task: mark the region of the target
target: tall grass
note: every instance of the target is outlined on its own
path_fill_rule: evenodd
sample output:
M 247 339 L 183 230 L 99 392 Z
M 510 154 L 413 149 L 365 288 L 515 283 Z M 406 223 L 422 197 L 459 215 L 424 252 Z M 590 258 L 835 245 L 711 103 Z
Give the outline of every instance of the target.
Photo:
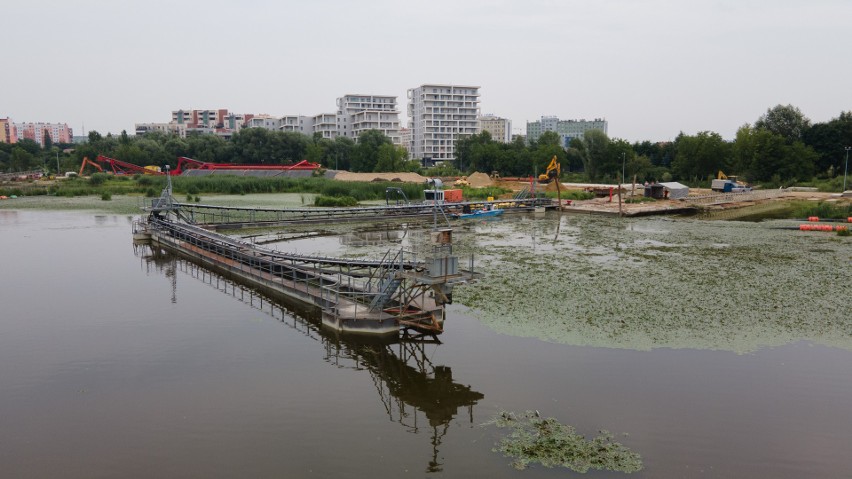
M 379 200 L 385 198 L 385 191 L 387 187 L 401 188 L 410 200 L 422 200 L 425 185 L 394 182 L 343 182 L 322 178 L 265 178 L 210 175 L 203 177 L 172 177 L 174 193 L 183 195 L 216 194 L 293 193 L 312 193 L 330 197 L 351 197 L 359 201 Z M 55 194 L 61 196 L 75 196 L 100 195 L 105 192 L 115 195 L 133 194 L 150 195 L 152 191 L 158 194 L 165 187 L 167 179 L 163 177 L 145 175 L 133 177 L 94 174 L 90 179 L 79 178 L 63 180 L 50 186 L 36 185 L 16 185 L 12 187 L 0 188 L 0 194 L 31 195 Z
M 800 218 L 804 218 L 814 216 L 824 219 L 842 219 L 852 217 L 852 203 L 842 204 L 823 202 L 795 202 L 792 209 L 791 215 Z
M 512 192 L 512 190 L 504 188 L 491 186 L 493 187 L 474 188 L 470 187 L 462 187 L 463 193 L 463 197 L 467 200 L 479 200 L 486 199 L 489 197 L 497 198 Z

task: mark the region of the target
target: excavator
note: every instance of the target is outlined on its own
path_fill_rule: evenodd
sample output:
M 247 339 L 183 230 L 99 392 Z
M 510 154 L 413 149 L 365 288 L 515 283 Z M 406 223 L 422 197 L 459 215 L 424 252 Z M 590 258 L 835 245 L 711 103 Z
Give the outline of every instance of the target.
M 97 169 L 100 172 L 104 172 L 104 169 L 99 164 L 94 161 L 88 159 L 88 157 L 84 157 L 83 160 L 81 167 L 79 171 L 78 176 L 82 177 L 85 169 L 86 165 L 90 165 Z
M 554 155 L 551 161 L 547 167 L 546 172 L 538 176 L 538 183 L 543 184 L 548 184 L 559 177 L 561 170 L 560 164 L 557 161 L 557 156 Z

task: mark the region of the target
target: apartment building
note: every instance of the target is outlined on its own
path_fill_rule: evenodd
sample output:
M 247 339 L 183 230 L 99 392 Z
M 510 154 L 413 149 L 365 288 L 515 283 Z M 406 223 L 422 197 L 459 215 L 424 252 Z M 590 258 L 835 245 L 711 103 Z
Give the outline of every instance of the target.
M 397 96 L 391 96 L 360 94 L 348 94 L 337 99 L 337 135 L 351 138 L 357 141 L 358 136 L 365 131 L 372 129 L 378 130 L 390 138 L 393 144 L 400 145 L 400 133 L 399 112 L 397 108 Z
M 172 111 L 172 122 L 179 124 L 186 124 L 188 128 L 225 128 L 225 119 L 229 116 L 228 109 L 218 109 L 216 110 L 182 110 Z
M 291 132 L 304 133 L 304 123 L 305 117 L 298 115 L 285 115 L 280 118 L 280 125 L 278 128 L 279 131 Z
M 401 127 L 400 130 L 400 145 L 404 147 L 408 153 L 408 158 L 411 158 L 411 153 L 412 149 L 411 144 L 411 131 L 409 128 Z
M 336 113 L 321 113 L 307 119 L 305 120 L 305 133 L 312 135 L 319 133 L 322 139 L 332 139 L 332 140 L 338 136 L 337 117 Z
M 0 118 L 0 143 L 13 144 L 17 142 L 17 134 L 16 130 L 15 125 L 10 118 Z
M 409 125 L 411 130 L 412 158 L 421 159 L 426 163 L 436 164 L 456 161 L 455 143 L 458 139 L 479 133 L 479 86 L 435 84 L 424 84 L 419 87 L 407 90 Z
M 557 132 L 560 135 L 562 146 L 567 147 L 571 139 L 582 137 L 585 132 L 591 130 L 600 130 L 607 134 L 608 128 L 608 124 L 606 120 L 600 118 L 589 121 L 584 119 L 578 120 L 561 120 L 557 117 L 553 116 L 542 116 L 541 120 L 533 122 L 527 122 L 527 142 L 537 141 L 541 134 L 547 131 Z
M 180 124 L 173 122 L 167 123 L 135 123 L 135 136 L 143 136 L 147 134 L 156 132 L 168 135 L 173 133 L 181 138 L 186 138 L 187 126 L 186 124 Z
M 17 141 L 24 139 L 30 139 L 44 147 L 46 137 L 45 134 L 49 135 L 52 143 L 73 143 L 73 131 L 66 123 L 45 123 L 37 122 L 35 123 L 15 123 L 14 128 L 16 131 Z
M 512 124 L 511 120 L 499 117 L 492 114 L 487 114 L 479 117 L 480 128 L 480 132 L 489 132 L 493 140 L 498 142 L 505 143 L 511 142 L 511 138 Z
M 283 124 L 282 118 L 273 116 L 266 114 L 260 114 L 254 116 L 247 122 L 245 126 L 251 128 L 262 128 L 274 131 L 280 130 Z

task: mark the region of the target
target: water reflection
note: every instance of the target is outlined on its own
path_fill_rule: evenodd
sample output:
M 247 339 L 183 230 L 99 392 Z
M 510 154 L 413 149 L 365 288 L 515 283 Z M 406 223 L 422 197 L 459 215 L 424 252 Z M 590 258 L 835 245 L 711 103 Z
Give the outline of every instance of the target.
M 440 447 L 454 417 L 464 408 L 469 422 L 473 423 L 473 406 L 484 398 L 483 394 L 454 381 L 450 367 L 433 364 L 425 347 L 436 343 L 430 340 L 382 339 L 342 336 L 320 327 L 320 318 L 318 310 L 275 301 L 249 288 L 158 248 L 134 243 L 134 254 L 140 258 L 141 268 L 148 274 L 163 274 L 171 284 L 171 303 L 178 302 L 178 276 L 190 278 L 201 282 L 275 319 L 303 335 L 322 344 L 325 351 L 324 360 L 338 368 L 367 372 L 375 387 L 379 401 L 389 418 L 414 434 L 428 433 L 430 437 L 430 456 L 426 468 L 426 472 L 440 472 L 443 466 L 438 460 Z

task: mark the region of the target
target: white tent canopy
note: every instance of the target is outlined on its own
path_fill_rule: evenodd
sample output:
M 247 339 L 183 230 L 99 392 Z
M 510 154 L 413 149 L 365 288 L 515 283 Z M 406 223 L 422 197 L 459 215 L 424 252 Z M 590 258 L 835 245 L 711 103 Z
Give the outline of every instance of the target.
M 671 199 L 678 199 L 687 197 L 689 193 L 689 187 L 685 185 L 681 184 L 677 182 L 663 182 L 665 183 L 658 183 L 663 186 L 669 193 L 668 197 Z

